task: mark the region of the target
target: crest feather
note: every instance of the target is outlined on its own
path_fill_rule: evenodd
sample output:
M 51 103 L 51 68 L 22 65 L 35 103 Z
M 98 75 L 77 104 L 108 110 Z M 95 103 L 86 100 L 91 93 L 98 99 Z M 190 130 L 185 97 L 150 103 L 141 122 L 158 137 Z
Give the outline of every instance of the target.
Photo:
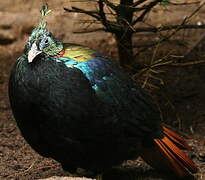
M 41 20 L 39 24 L 40 29 L 41 28 L 45 28 L 47 26 L 47 22 L 45 21 L 44 20 L 47 15 L 52 11 L 48 9 L 48 4 L 47 3 L 43 5 L 40 11 L 41 16 Z

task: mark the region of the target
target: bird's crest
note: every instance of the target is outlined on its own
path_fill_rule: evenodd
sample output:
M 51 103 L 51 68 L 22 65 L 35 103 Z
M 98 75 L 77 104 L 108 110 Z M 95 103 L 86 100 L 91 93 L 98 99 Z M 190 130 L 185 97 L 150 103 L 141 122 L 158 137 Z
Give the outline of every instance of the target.
M 47 15 L 52 11 L 48 9 L 48 4 L 47 3 L 43 5 L 40 11 L 41 16 L 41 20 L 39 24 L 40 29 L 41 28 L 45 28 L 47 26 L 47 22 L 44 20 Z

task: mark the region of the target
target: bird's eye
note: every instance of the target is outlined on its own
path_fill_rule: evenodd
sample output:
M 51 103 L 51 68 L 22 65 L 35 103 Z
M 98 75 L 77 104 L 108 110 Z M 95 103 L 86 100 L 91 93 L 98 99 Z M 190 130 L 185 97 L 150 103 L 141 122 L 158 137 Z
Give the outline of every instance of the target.
M 45 44 L 48 44 L 48 39 L 46 39 L 45 42 Z

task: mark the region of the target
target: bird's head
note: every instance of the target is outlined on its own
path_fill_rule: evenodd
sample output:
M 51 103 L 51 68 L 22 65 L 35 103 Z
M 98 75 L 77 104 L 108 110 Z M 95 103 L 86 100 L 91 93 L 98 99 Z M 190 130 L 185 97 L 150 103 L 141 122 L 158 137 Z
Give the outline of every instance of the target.
M 41 12 L 41 21 L 37 27 L 33 30 L 31 35 L 26 45 L 26 50 L 28 57 L 28 62 L 31 63 L 37 55 L 41 54 L 42 53 L 48 56 L 54 56 L 58 54 L 63 48 L 63 44 L 53 36 L 51 32 L 49 32 L 46 28 L 47 23 L 44 21 L 44 17 L 51 11 L 49 9 L 48 11 L 48 6 L 47 4 L 43 6 L 40 12 Z
M 63 48 L 63 44 L 53 36 L 51 32 L 44 28 L 40 28 L 38 27 L 34 29 L 27 43 L 26 47 L 28 54 L 28 62 L 31 63 L 37 55 L 41 54 L 42 53 L 48 56 L 54 56 L 58 54 Z

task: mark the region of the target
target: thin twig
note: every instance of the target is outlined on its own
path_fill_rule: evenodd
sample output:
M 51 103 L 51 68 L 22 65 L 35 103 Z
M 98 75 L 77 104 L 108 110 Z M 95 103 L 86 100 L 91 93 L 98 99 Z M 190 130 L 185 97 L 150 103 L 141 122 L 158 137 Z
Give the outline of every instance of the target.
M 178 3 L 169 1 L 169 5 L 173 5 L 177 6 L 180 5 L 189 5 L 198 4 L 202 1 L 190 2 Z
M 33 163 L 28 167 L 30 168 L 28 168 L 22 172 L 20 172 L 14 175 L 9 175 L 8 177 L 16 176 L 15 177 L 28 173 L 30 173 L 36 171 L 38 171 L 43 169 L 54 168 L 58 167 L 58 165 L 57 164 L 42 166 L 43 167 L 33 168 L 32 170 L 33 165 L 34 167 L 35 162 Z
M 205 64 L 205 60 L 198 60 L 196 61 L 187 62 L 181 63 L 173 63 L 167 64 L 168 66 L 181 67 L 190 66 L 202 64 Z
M 113 3 L 112 3 L 108 0 L 103 0 L 106 5 L 116 12 L 118 11 L 118 6 Z
M 97 19 L 98 20 L 100 20 L 100 18 L 96 11 L 86 11 L 86 10 L 75 7 L 72 7 L 72 9 L 66 8 L 64 8 L 65 11 L 72 12 L 80 13 L 89 15 L 90 16 Z
M 132 6 L 135 7 L 149 0 L 140 0 L 134 3 L 133 4 Z
M 89 29 L 84 29 L 80 31 L 74 31 L 73 33 L 79 34 L 90 33 L 101 31 L 106 31 L 104 32 L 108 31 L 104 28 L 97 28 L 95 29 L 91 29 L 87 30 Z
M 145 32 L 158 32 L 171 30 L 178 29 L 178 30 L 183 29 L 203 29 L 205 28 L 205 24 L 200 25 L 192 24 L 185 24 L 183 25 L 172 25 L 160 27 L 144 27 L 134 28 L 134 33 Z
M 132 22 L 132 27 L 134 25 L 138 22 L 143 21 L 144 18 L 147 13 L 151 11 L 152 8 L 162 1 L 163 0 L 155 0 L 151 2 L 146 6 L 146 8 L 142 14 L 135 20 Z
M 101 21 L 103 25 L 107 28 L 108 28 L 108 26 L 107 21 L 108 23 L 104 10 L 104 4 L 103 0 L 99 0 L 98 2 L 99 8 L 99 16 L 101 17 Z

